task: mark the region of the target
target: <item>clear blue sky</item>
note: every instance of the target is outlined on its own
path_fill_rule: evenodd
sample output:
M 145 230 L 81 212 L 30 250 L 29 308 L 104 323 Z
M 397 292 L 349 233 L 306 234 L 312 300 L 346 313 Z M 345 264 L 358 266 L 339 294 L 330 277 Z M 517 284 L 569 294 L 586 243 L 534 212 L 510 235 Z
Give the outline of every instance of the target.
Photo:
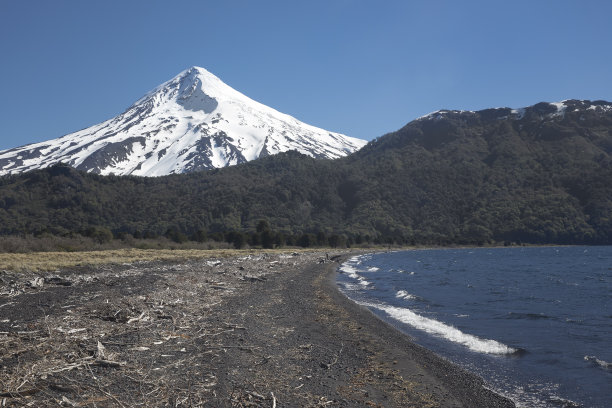
M 559 101 L 565 99 L 612 99 L 612 1 L 562 1 L 370 1 L 362 0 L 257 1 L 53 0 L 0 0 L 0 76 L 2 91 L 0 101 L 0 150 L 61 136 L 114 117 L 151 89 L 193 65 L 205 67 L 229 85 L 252 98 L 313 125 L 368 140 L 398 129 L 417 117 L 437 109 L 479 109 L 502 106 L 521 107 L 544 101 Z

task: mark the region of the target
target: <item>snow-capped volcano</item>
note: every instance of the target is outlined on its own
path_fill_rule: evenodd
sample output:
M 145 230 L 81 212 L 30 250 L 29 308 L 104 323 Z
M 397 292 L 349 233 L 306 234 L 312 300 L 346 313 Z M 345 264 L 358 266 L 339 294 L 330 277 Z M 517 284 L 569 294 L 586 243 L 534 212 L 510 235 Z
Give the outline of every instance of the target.
M 0 152 L 0 175 L 47 167 L 58 162 L 63 162 L 81 170 L 102 174 L 158 176 L 227 166 L 290 150 L 295 150 L 313 157 L 336 158 L 349 154 L 365 145 L 366 141 L 331 132 L 306 124 L 251 99 L 230 87 L 205 69 L 193 66 L 147 94 L 118 116 L 80 131 L 53 140 L 28 145 Z

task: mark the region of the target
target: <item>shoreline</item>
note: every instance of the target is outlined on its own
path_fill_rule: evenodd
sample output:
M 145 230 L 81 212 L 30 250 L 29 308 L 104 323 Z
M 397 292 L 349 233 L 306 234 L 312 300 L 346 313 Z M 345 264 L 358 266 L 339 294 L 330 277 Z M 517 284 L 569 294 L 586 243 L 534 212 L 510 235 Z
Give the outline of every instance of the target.
M 36 405 L 111 406 L 162 406 L 179 404 L 206 407 L 369 407 L 515 407 L 511 401 L 484 388 L 483 380 L 410 341 L 408 337 L 341 293 L 335 279 L 340 262 L 352 256 L 373 251 L 324 251 L 318 252 L 271 254 L 245 254 L 238 257 L 84 267 L 50 273 L 0 271 L 0 403 L 10 406 Z
M 487 388 L 484 380 L 476 374 L 470 372 L 442 357 L 430 350 L 413 342 L 410 337 L 376 315 L 366 307 L 356 303 L 341 292 L 337 283 L 337 277 L 339 273 L 339 267 L 353 255 L 345 255 L 340 257 L 335 268 L 327 270 L 325 281 L 326 289 L 332 293 L 333 300 L 347 310 L 361 325 L 365 326 L 370 335 L 375 333 L 377 338 L 381 341 L 381 356 L 387 354 L 392 357 L 399 358 L 396 366 L 404 378 L 417 381 L 424 375 L 417 372 L 423 368 L 432 378 L 432 382 L 441 382 L 436 387 L 442 387 L 446 388 L 447 395 L 457 399 L 465 407 L 516 407 L 513 401 Z M 402 351 L 398 357 L 394 348 L 401 348 Z M 456 406 L 443 403 L 439 406 Z

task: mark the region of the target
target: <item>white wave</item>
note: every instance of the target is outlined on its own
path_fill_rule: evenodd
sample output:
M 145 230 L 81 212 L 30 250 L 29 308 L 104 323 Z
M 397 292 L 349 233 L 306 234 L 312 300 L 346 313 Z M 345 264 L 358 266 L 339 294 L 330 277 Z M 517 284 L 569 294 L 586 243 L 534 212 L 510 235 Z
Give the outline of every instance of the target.
M 379 270 L 379 268 L 377 267 L 370 267 L 366 270 L 369 272 L 375 272 Z
M 361 262 L 361 257 L 357 256 L 351 258 L 346 262 L 340 266 L 339 271 L 345 274 L 349 277 L 358 281 L 357 283 L 362 287 L 366 287 L 371 285 L 371 282 L 367 281 L 363 276 L 359 275 L 359 272 L 365 272 L 364 268 L 359 268 L 358 266 Z
M 494 340 L 486 339 L 482 339 L 476 336 L 465 333 L 456 328 L 433 319 L 427 318 L 419 315 L 406 308 L 403 308 L 379 304 L 362 303 L 363 305 L 381 310 L 387 313 L 390 317 L 415 328 L 465 346 L 471 350 L 479 353 L 505 355 L 517 352 L 514 348 L 507 346 Z
M 612 369 L 612 363 L 596 358 L 598 357 L 592 356 L 584 356 L 584 360 L 590 361 L 596 364 L 605 369 Z
M 351 291 L 355 291 L 359 289 L 359 285 L 353 283 L 345 282 L 340 282 L 340 286 L 341 284 L 343 286 L 345 290 Z
M 406 299 L 407 300 L 411 300 L 416 299 L 416 296 L 411 294 L 406 291 L 402 290 L 401 290 L 396 293 L 396 298 Z
M 361 256 L 354 256 L 350 258 L 349 258 L 347 262 L 348 263 L 357 263 L 357 264 L 361 263 Z
M 348 276 L 354 279 L 358 279 L 360 277 L 357 272 L 360 271 L 347 263 L 344 263 L 338 270 L 344 273 Z
M 566 407 L 582 407 L 582 405 L 571 400 L 560 397 L 553 395 L 549 397 L 548 396 L 548 401 L 553 403 L 555 406 Z

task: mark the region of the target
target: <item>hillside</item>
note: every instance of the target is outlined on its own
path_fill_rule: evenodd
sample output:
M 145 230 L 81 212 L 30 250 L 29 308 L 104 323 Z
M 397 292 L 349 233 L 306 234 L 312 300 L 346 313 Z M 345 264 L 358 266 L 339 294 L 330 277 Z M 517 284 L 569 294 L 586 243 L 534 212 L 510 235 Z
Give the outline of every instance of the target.
M 110 228 L 117 236 L 121 232 L 152 237 L 175 229 L 189 235 L 200 230 L 209 232 L 254 231 L 259 220 L 266 219 L 274 230 L 289 235 L 308 233 L 344 234 L 352 241 L 373 240 L 379 242 L 434 244 L 479 244 L 492 242 L 612 244 L 612 103 L 570 100 L 554 104 L 542 103 L 519 110 L 504 108 L 474 112 L 439 111 L 413 121 L 398 131 L 378 138 L 351 156 L 335 160 L 314 159 L 295 152 L 283 153 L 229 168 L 155 178 L 104 176 L 84 173 L 62 166 L 0 178 L 0 234 L 49 232 L 57 235 L 84 231 L 95 226 Z

